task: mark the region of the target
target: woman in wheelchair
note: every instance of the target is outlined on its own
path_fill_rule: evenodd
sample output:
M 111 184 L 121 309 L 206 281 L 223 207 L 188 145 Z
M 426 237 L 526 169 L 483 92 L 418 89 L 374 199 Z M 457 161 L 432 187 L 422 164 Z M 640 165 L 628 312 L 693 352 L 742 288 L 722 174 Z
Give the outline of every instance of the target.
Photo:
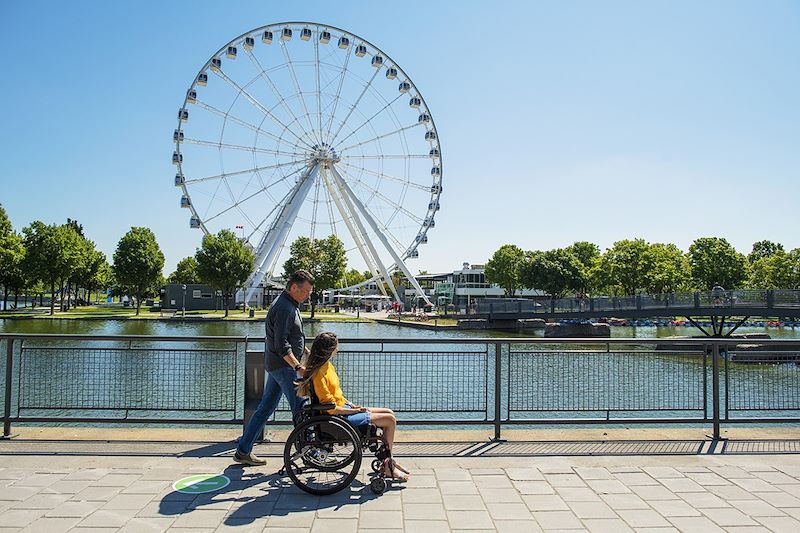
M 385 476 L 395 481 L 407 481 L 410 472 L 392 459 L 391 452 L 396 432 L 397 421 L 394 413 L 391 409 L 379 407 L 364 407 L 349 401 L 344 397 L 337 372 L 331 360 L 338 352 L 338 338 L 333 332 L 323 332 L 314 339 L 300 380 L 296 382 L 298 387 L 298 396 L 315 396 L 320 404 L 330 403 L 335 405 L 335 409 L 327 410 L 326 414 L 343 416 L 351 424 L 360 430 L 372 425 L 381 428 L 389 456 L 384 462 L 383 467 Z

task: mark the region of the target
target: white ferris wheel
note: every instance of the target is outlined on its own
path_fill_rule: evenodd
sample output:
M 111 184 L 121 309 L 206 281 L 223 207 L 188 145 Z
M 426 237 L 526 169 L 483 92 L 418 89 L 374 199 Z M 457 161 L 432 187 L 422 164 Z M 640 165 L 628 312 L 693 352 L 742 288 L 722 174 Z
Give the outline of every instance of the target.
M 182 189 L 181 206 L 191 211 L 190 226 L 208 234 L 225 228 L 235 230 L 254 250 L 257 265 L 245 287 L 245 301 L 250 302 L 258 285 L 281 273 L 290 245 L 297 237 L 324 238 L 333 233 L 345 243 L 349 266 L 371 271 L 373 280 L 385 280 L 394 299 L 400 300 L 390 274 L 398 267 L 412 283 L 418 295 L 428 301 L 405 262 L 419 256 L 418 247 L 428 242 L 428 231 L 434 227 L 442 189 L 442 166 L 439 139 L 430 110 L 416 85 L 397 63 L 375 45 L 348 31 L 314 22 L 287 22 L 261 27 L 238 36 L 218 50 L 199 71 L 188 90 L 178 115 L 173 162 L 178 166 L 174 184 Z

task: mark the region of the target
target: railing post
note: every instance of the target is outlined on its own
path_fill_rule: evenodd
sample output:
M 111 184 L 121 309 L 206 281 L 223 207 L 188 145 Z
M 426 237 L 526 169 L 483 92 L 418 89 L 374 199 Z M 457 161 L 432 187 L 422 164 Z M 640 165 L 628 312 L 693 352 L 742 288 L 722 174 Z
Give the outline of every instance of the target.
M 265 373 L 265 354 L 261 352 L 253 352 L 249 353 L 245 351 L 245 393 L 244 398 L 245 404 L 243 426 L 243 431 L 246 429 L 263 396 L 266 378 Z M 263 440 L 264 436 L 263 427 L 258 433 L 256 437 L 257 441 Z
M 719 343 L 714 342 L 712 346 L 712 414 L 713 432 L 712 436 L 714 440 L 719 440 L 721 435 L 720 434 L 720 390 L 719 373 L 720 369 L 719 360 Z
M 636 310 L 641 310 L 642 308 L 642 304 L 641 295 L 636 295 Z
M 774 290 L 767 290 L 766 293 L 766 307 L 770 309 L 774 307 Z
M 693 294 L 694 300 L 694 308 L 696 308 L 696 309 L 700 307 L 700 296 L 698 292 L 696 292 Z
M 594 311 L 594 297 L 593 297 L 589 299 L 589 311 L 592 312 Z
M 555 312 L 555 299 L 551 298 L 551 314 L 554 314 Z
M 495 368 L 494 391 L 494 440 L 497 441 L 501 440 L 501 426 L 500 422 L 501 418 L 501 356 L 502 352 L 500 343 L 495 343 Z
M 3 432 L 2 439 L 9 439 L 11 436 L 11 410 L 12 388 L 13 354 L 14 337 L 7 338 L 6 363 L 5 386 L 5 395 L 3 423 Z

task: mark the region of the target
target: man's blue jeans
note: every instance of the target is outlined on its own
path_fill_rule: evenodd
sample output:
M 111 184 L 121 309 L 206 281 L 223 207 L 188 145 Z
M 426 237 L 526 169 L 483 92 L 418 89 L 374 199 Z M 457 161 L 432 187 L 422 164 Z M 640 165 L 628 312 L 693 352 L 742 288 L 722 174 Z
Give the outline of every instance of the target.
M 279 403 L 281 394 L 287 398 L 294 417 L 302 403 L 302 399 L 297 396 L 295 385 L 296 371 L 287 366 L 268 372 L 262 399 L 239 441 L 237 451 L 242 454 L 247 454 L 252 451 L 254 442 L 257 435 L 263 428 L 267 419 L 273 414 Z

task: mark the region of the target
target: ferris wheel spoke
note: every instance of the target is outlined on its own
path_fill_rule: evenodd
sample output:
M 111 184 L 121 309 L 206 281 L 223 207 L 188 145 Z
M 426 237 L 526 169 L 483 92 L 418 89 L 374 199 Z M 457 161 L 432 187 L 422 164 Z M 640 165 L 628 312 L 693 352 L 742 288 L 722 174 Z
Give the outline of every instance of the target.
M 318 120 L 318 129 L 320 140 L 322 137 L 322 126 L 321 103 L 320 71 L 319 46 L 319 31 L 316 39 L 314 39 L 315 57 L 316 83 L 317 116 Z
M 256 56 L 248 49 L 247 53 L 253 63 L 259 71 L 259 76 L 268 86 L 279 103 L 287 114 L 291 116 L 294 119 L 292 123 L 296 123 L 305 136 L 312 137 L 305 129 L 299 118 L 290 107 L 286 99 L 279 90 L 267 73 Z
M 230 211 L 245 202 L 266 191 L 273 186 L 284 181 L 303 170 L 303 166 L 301 168 L 291 173 L 284 176 L 279 180 L 261 188 L 248 196 L 234 203 L 220 212 L 208 218 L 204 219 L 204 223 L 207 223 Z
M 337 149 L 337 151 L 341 154 L 348 150 L 368 144 L 379 140 L 385 138 L 398 134 L 416 127 L 419 127 L 422 123 L 418 122 L 413 124 L 399 128 L 390 132 L 375 137 L 343 148 Z
M 221 117 L 225 120 L 229 120 L 237 124 L 253 131 L 259 134 L 262 134 L 279 143 L 284 144 L 303 150 L 304 148 L 297 143 L 293 143 L 288 140 L 278 136 L 270 132 L 239 118 L 234 115 L 216 108 L 210 104 L 197 100 L 196 105 L 213 113 Z
M 308 154 L 295 152 L 288 152 L 277 150 L 272 150 L 242 145 L 200 140 L 197 139 L 185 138 L 183 143 L 210 147 L 215 148 L 221 148 L 266 154 L 277 155 L 283 155 L 295 157 L 306 157 Z
M 252 237 L 259 231 L 261 231 L 261 227 L 269 220 L 276 211 L 282 205 L 287 201 L 294 191 L 291 189 L 286 192 L 283 198 L 279 201 L 275 203 L 273 207 L 267 214 L 258 224 L 253 226 L 253 230 L 248 235 L 246 240 L 249 242 Z M 265 237 L 267 232 L 264 232 Z
M 346 116 L 339 126 L 338 130 L 333 136 L 328 143 L 329 145 L 334 146 L 335 141 L 342 129 L 346 124 L 363 97 L 366 94 L 372 83 L 375 79 L 380 69 L 376 69 L 372 76 L 364 87 L 358 98 L 357 98 L 355 102 L 350 108 Z
M 312 211 L 312 216 L 310 234 L 310 238 L 313 240 L 315 237 L 315 233 L 317 221 L 317 214 L 319 198 L 320 190 L 320 185 L 321 179 L 316 179 L 314 186 L 315 188 L 314 193 L 314 197 Z
M 398 211 L 403 213 L 412 220 L 419 223 L 420 225 L 423 224 L 424 220 L 408 210 L 376 189 L 372 187 L 364 182 L 357 179 L 347 172 L 342 170 L 341 174 L 348 176 L 349 178 L 370 191 L 376 196 Z
M 295 89 L 304 109 L 306 118 L 311 131 L 312 136 L 318 144 L 322 142 L 314 128 L 310 118 L 310 114 L 307 108 L 304 96 L 294 69 L 293 63 L 290 56 L 287 48 L 285 42 L 281 40 L 281 49 L 286 60 L 288 68 L 292 78 Z
M 427 159 L 431 156 L 427 154 L 387 154 L 365 155 L 360 155 L 340 156 L 341 160 L 350 159 L 372 160 L 395 159 Z
M 415 183 L 407 179 L 404 179 L 387 174 L 375 171 L 362 166 L 351 165 L 340 161 L 339 164 L 351 169 L 365 172 L 373 176 L 389 180 L 400 184 L 407 185 L 426 192 L 430 192 L 432 186 L 427 186 Z
M 257 109 L 277 123 L 294 136 L 299 141 L 304 144 L 309 148 L 313 147 L 304 140 L 273 114 L 267 108 L 248 92 L 220 70 L 221 71 L 214 71 L 218 76 L 229 84 L 235 90 L 241 94 Z
M 356 128 L 351 131 L 346 137 L 343 138 L 338 142 L 343 143 L 366 125 L 370 123 L 376 117 L 388 108 L 403 96 L 403 93 L 401 93 L 392 100 L 388 102 L 380 109 L 368 119 L 361 124 Z
M 185 184 L 195 184 L 218 179 L 248 174 L 272 169 L 301 164 L 310 161 L 307 159 L 305 160 L 299 160 L 286 163 L 281 163 L 273 165 L 255 167 L 239 171 L 222 173 L 217 175 L 185 180 Z
M 349 44 L 345 51 L 345 58 L 344 65 L 340 68 L 342 68 L 338 86 L 335 97 L 334 98 L 333 109 L 328 119 L 328 124 L 327 124 L 325 137 L 330 138 L 331 129 L 341 95 L 343 84 L 351 56 L 350 51 L 350 46 Z

